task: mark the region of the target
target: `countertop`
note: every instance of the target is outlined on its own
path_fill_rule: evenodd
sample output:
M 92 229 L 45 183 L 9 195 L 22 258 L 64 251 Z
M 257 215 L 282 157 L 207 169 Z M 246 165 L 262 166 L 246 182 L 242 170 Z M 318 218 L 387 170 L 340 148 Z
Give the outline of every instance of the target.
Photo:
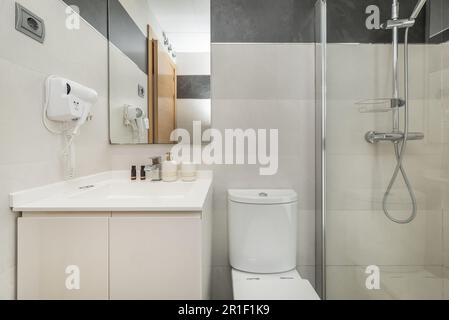
M 199 171 L 197 180 L 193 182 L 184 182 L 180 180 L 175 182 L 131 181 L 127 171 L 109 171 L 94 175 L 61 182 L 10 194 L 10 206 L 14 212 L 149 212 L 159 212 L 202 211 L 208 194 L 212 186 L 212 171 Z

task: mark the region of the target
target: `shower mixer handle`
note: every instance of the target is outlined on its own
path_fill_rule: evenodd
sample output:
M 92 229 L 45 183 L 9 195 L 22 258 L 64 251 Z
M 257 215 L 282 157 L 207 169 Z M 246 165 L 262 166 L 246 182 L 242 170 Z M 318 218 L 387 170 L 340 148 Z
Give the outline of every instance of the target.
M 404 138 L 404 133 L 400 132 L 393 132 L 387 133 L 372 131 L 368 131 L 365 136 L 365 140 L 369 143 L 374 144 L 383 141 L 388 141 L 396 143 L 402 141 Z M 408 135 L 407 141 L 417 140 L 421 140 L 424 139 L 424 133 L 418 132 L 409 132 Z
M 413 19 L 397 19 L 395 20 L 389 20 L 381 25 L 381 29 L 386 30 L 392 29 L 395 28 L 409 28 L 415 25 L 415 20 Z
M 394 98 L 390 100 L 391 104 L 391 108 L 397 108 L 405 106 L 406 102 L 405 100 L 398 98 L 399 99 Z

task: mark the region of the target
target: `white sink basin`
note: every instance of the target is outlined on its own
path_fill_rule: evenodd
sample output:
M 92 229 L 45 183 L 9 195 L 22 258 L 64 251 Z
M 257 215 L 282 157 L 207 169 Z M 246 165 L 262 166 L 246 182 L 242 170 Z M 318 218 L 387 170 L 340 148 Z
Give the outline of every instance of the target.
M 193 182 L 184 182 L 180 181 L 168 183 L 164 182 L 138 181 L 131 181 L 128 176 L 128 172 L 121 172 L 113 171 L 60 183 L 10 194 L 10 204 L 14 211 L 22 212 L 33 211 L 128 211 L 201 211 L 212 183 L 212 174 L 208 172 L 201 172 L 197 181 Z
M 173 183 L 155 182 L 143 182 L 113 181 L 109 181 L 97 184 L 90 188 L 80 190 L 68 196 L 69 199 L 78 200 L 89 200 L 93 198 L 101 198 L 113 200 L 118 199 L 183 199 L 190 196 L 194 190 L 195 184 L 194 182 L 177 182 Z

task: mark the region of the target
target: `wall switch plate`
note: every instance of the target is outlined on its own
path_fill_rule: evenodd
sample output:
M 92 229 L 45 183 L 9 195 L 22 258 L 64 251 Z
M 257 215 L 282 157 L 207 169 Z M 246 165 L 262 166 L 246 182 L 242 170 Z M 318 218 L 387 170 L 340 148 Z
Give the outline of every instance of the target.
M 38 42 L 43 43 L 45 39 L 45 25 L 43 19 L 42 19 L 18 3 L 16 3 L 15 7 L 15 11 L 16 15 L 15 16 L 16 23 L 15 28 L 19 31 L 30 37 Z
M 145 96 L 145 90 L 143 86 L 142 85 L 138 85 L 138 93 L 139 97 L 144 98 Z

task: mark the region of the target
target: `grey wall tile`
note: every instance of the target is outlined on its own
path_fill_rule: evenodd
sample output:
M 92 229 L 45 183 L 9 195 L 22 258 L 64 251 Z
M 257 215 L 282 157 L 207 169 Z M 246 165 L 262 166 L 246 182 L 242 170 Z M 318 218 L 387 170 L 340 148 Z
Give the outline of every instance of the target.
M 427 32 L 428 42 L 433 43 L 441 43 L 449 41 L 449 2 L 446 0 L 432 0 L 428 6 L 427 19 Z
M 141 70 L 146 73 L 148 72 L 147 41 L 147 37 L 141 32 L 139 28 L 131 17 L 123 7 L 118 0 L 109 0 L 109 40 L 133 61 L 134 61 Z
M 212 42 L 273 42 L 277 43 L 292 42 L 314 42 L 313 24 L 314 11 L 313 11 L 315 0 L 211 0 L 212 32 Z
M 68 5 L 72 5 L 77 6 L 80 10 L 80 15 L 102 34 L 107 39 L 107 6 L 108 0 L 62 0 Z
M 178 99 L 210 99 L 210 75 L 189 75 L 185 76 L 177 76 L 177 95 Z
M 219 43 L 242 43 L 246 42 L 271 43 L 309 42 L 315 42 L 314 29 L 314 7 L 316 0 L 211 0 L 212 34 L 212 42 Z M 391 32 L 379 30 L 366 30 L 365 22 L 367 17 L 366 8 L 370 5 L 378 5 L 381 12 L 381 21 L 386 21 L 391 14 L 391 0 L 328 0 L 328 41 L 332 43 L 345 43 L 349 42 L 370 43 L 387 43 L 391 41 Z M 425 13 L 422 13 L 410 33 L 410 42 L 415 43 L 421 43 L 425 41 Z M 401 1 L 401 17 L 408 17 L 416 4 L 414 0 Z
M 380 9 L 382 23 L 391 17 L 391 10 L 392 0 L 334 0 L 332 1 L 327 1 L 328 12 L 327 16 L 328 20 L 328 42 L 333 43 L 349 43 L 353 42 L 360 43 L 388 43 L 392 41 L 391 31 L 379 30 L 368 30 L 365 25 L 368 16 L 365 12 L 368 5 L 377 5 Z M 410 31 L 410 42 L 415 43 L 421 43 L 425 42 L 425 21 L 426 15 L 424 11 L 419 17 L 415 25 Z M 400 17 L 405 18 L 409 17 L 417 1 L 413 0 L 400 1 Z M 403 30 L 400 34 L 400 40 L 403 41 Z

